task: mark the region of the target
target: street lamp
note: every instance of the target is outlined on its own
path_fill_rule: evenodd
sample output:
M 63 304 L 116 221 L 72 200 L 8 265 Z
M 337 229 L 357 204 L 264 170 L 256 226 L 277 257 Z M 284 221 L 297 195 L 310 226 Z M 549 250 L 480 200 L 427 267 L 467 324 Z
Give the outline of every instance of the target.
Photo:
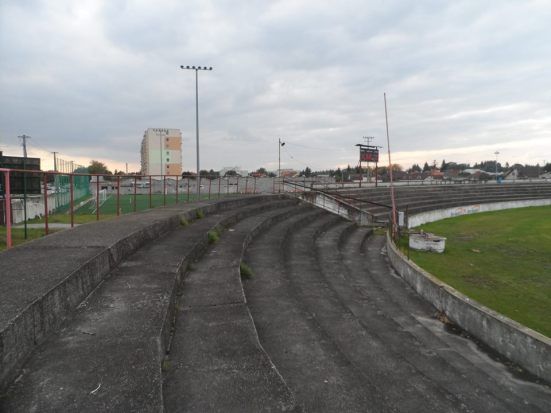
M 285 145 L 285 142 L 282 142 L 280 138 L 278 138 L 278 171 L 279 187 L 278 192 L 282 191 L 281 190 L 281 147 Z
M 498 155 L 501 154 L 497 151 L 495 152 L 494 153 L 496 157 L 495 168 L 496 183 L 497 181 L 498 183 Z
M 197 159 L 196 163 L 197 169 L 197 189 L 198 201 L 200 194 L 200 167 L 199 144 L 199 128 L 198 105 L 198 71 L 203 70 L 207 71 L 211 71 L 212 67 L 191 66 L 187 66 L 181 65 L 180 68 L 186 70 L 195 70 L 196 78 L 196 153 Z
M 285 142 L 282 142 L 280 138 L 278 138 L 278 178 L 282 177 L 281 176 L 281 147 L 285 145 Z

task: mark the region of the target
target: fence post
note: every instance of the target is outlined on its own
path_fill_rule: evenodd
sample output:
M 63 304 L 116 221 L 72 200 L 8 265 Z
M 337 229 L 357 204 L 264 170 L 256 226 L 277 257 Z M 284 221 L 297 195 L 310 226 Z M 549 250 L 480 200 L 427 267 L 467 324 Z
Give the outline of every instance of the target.
M 134 194 L 133 207 L 133 211 L 136 212 L 137 208 L 136 197 L 137 199 L 137 176 L 134 176 Z
M 74 228 L 74 190 L 73 186 L 74 180 L 74 175 L 70 173 L 69 177 L 70 195 L 70 218 L 71 228 Z
M 100 209 L 99 190 L 99 175 L 96 175 L 96 220 L 99 220 Z
M 253 194 L 256 194 L 256 175 L 254 178 L 254 182 L 253 180 L 254 183 L 253 186 L 254 184 L 253 189 Z
M 221 178 L 222 177 L 218 176 L 218 199 L 220 199 L 221 195 Z
M 117 178 L 117 193 L 116 210 L 117 210 L 116 215 L 119 216 L 120 216 L 120 175 L 118 175 Z
M 248 176 L 246 177 L 245 190 L 245 194 L 249 193 L 248 192 Z
M 5 182 L 5 197 L 4 195 L 5 203 L 5 210 L 6 232 L 6 249 L 10 249 L 12 246 L 12 233 L 11 228 L 12 230 L 11 219 L 11 203 L 10 174 L 9 170 L 4 172 Z
M 188 175 L 187 180 L 187 201 L 189 204 L 190 198 L 190 178 Z
M 200 201 L 201 197 L 201 176 L 199 171 L 198 178 L 198 183 L 197 181 L 198 189 L 198 197 L 197 201 Z
M 163 177 L 163 206 L 166 206 L 166 175 L 165 175 L 161 177 Z
M 152 177 L 153 176 L 149 175 L 149 207 L 151 210 L 152 206 Z
M 178 179 L 179 181 L 179 177 L 177 174 L 176 179 L 176 185 L 175 192 L 176 198 L 175 203 L 178 204 L 178 196 L 179 190 L 178 186 L 179 184 Z
M 49 231 L 48 220 L 48 203 L 47 182 L 47 175 L 48 174 L 44 173 L 43 185 L 44 195 L 44 207 L 45 227 L 45 235 L 48 235 Z
M 236 195 L 240 194 L 239 193 L 239 176 L 237 176 L 236 192 Z
M 211 198 L 211 191 L 212 179 L 210 178 L 207 180 L 209 181 L 208 194 L 208 200 L 212 199 Z

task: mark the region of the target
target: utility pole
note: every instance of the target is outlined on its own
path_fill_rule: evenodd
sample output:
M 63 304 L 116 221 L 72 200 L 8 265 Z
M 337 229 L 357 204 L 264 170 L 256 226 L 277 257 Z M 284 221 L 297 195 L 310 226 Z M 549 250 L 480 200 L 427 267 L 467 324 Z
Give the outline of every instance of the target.
M 27 187 L 26 172 L 23 172 L 23 198 L 24 220 L 24 238 L 26 239 L 28 238 L 27 223 Z M 30 136 L 24 134 L 19 136 L 22 142 L 23 152 L 23 170 L 27 169 L 26 168 L 27 150 L 26 146 L 27 140 L 31 138 Z
M 54 158 L 54 171 L 56 171 L 56 173 L 58 169 L 57 168 L 57 160 L 56 155 L 60 152 L 52 151 L 54 152 L 50 152 L 53 154 Z

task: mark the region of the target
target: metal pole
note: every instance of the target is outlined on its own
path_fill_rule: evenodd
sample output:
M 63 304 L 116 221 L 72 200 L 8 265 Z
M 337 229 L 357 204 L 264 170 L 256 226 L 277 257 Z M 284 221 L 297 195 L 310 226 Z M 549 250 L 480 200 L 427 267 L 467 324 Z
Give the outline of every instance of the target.
M 74 193 L 73 184 L 74 178 L 73 174 L 69 174 L 70 190 L 70 210 L 71 228 L 75 227 L 74 226 Z
M 12 230 L 11 219 L 11 199 L 10 178 L 10 174 L 9 170 L 4 172 L 5 182 L 5 208 L 6 230 L 6 248 L 8 249 L 12 247 L 12 233 L 11 228 Z
M 219 175 L 218 180 L 218 199 L 220 199 L 221 195 L 221 178 Z
M 100 221 L 99 220 L 100 216 L 99 208 L 100 209 L 99 189 L 99 175 L 96 175 L 96 220 Z
M 179 179 L 179 176 L 176 176 L 176 183 L 175 194 L 176 198 L 175 203 L 178 204 L 179 188 L 178 189 L 179 181 L 178 183 Z
M 151 210 L 152 206 L 152 178 L 150 174 L 149 179 L 149 207 Z
M 163 206 L 166 206 L 166 176 L 163 176 Z
M 49 230 L 48 223 L 48 203 L 47 182 L 47 175 L 48 174 L 44 173 L 43 183 L 44 199 L 44 207 L 45 227 L 45 235 L 48 235 Z
M 200 180 L 200 163 L 199 140 L 199 127 L 198 104 L 198 69 L 195 70 L 196 78 L 196 154 L 197 162 L 196 160 L 197 166 L 197 175 L 199 182 Z M 200 198 L 200 183 L 198 183 L 197 186 L 197 195 L 198 201 Z
M 120 175 L 118 175 L 117 178 L 117 191 L 116 208 L 117 210 L 116 215 L 119 216 L 120 214 Z
M 24 237 L 25 241 L 28 237 L 27 220 L 27 176 L 26 172 L 23 172 L 23 191 L 24 199 L 23 197 L 24 215 Z M 26 147 L 25 150 L 23 161 L 23 168 L 25 171 L 26 167 Z M 22 135 L 25 136 L 27 135 Z
M 137 176 L 134 176 L 134 191 L 133 208 L 133 212 L 136 212 L 137 208 Z M 141 176 L 140 179 L 141 181 Z
M 385 117 L 386 127 L 387 143 L 389 163 L 390 187 L 391 191 L 392 211 L 392 233 L 394 240 L 397 232 L 396 224 L 397 226 L 396 217 L 396 209 L 394 189 L 393 182 L 393 177 L 392 168 L 390 147 L 389 138 L 388 121 L 387 106 L 386 97 L 386 93 L 384 93 Z
M 209 201 L 211 198 L 211 189 L 212 179 L 209 178 L 208 180 L 209 180 L 208 196 Z

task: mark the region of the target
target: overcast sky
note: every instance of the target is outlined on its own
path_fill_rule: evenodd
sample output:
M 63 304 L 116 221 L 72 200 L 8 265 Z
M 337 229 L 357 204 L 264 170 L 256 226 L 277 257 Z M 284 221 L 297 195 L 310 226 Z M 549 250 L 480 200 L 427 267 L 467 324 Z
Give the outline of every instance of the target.
M 22 154 L 17 135 L 30 134 L 29 155 L 43 157 L 43 168 L 52 168 L 52 151 L 58 151 L 61 158 L 87 164 L 91 158 L 102 161 L 112 168 L 138 170 L 141 138 L 146 127 L 181 128 L 183 135 L 183 169 L 195 169 L 195 72 L 178 69 L 180 65 L 213 66 L 213 72 L 199 72 L 201 167 L 206 169 L 235 165 L 251 170 L 262 166 L 277 170 L 279 136 L 287 143 L 282 151 L 282 167 L 323 169 L 358 164 L 357 147 L 363 136 L 374 136 L 387 157 L 383 93 L 387 92 L 392 160 L 405 166 L 441 160 L 467 162 L 494 159 L 497 150 L 501 161 L 533 163 L 551 162 L 551 2 L 547 0 L 395 1 L 354 0 L 227 1 L 187 0 L 126 1 L 0 0 L 0 149 L 7 154 Z

